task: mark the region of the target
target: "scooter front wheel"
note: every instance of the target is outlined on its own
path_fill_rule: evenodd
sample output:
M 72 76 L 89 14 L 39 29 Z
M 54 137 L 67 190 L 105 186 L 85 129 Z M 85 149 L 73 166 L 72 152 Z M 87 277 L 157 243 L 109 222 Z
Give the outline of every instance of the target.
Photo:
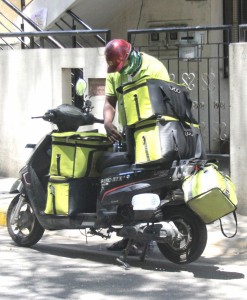
M 201 219 L 190 210 L 187 206 L 183 205 L 176 206 L 168 206 L 163 209 L 163 217 L 164 221 L 171 221 L 175 224 L 182 236 L 182 238 L 168 243 L 156 243 L 161 253 L 169 260 L 174 263 L 179 264 L 185 264 L 190 263 L 194 261 L 200 257 L 204 250 L 206 246 L 207 242 L 207 230 L 206 226 Z
M 11 202 L 8 208 L 7 213 L 7 227 L 9 234 L 12 239 L 17 245 L 25 247 L 29 247 L 37 243 L 42 237 L 44 232 L 44 228 L 40 224 L 35 215 L 32 207 L 30 203 L 25 198 L 22 203 L 18 214 L 13 221 L 13 217 L 20 195 L 17 195 Z

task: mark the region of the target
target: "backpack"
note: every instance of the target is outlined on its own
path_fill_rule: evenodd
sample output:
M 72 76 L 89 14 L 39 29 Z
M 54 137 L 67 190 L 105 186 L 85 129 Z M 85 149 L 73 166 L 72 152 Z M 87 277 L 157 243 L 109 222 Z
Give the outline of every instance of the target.
M 193 119 L 191 111 L 192 103 L 190 99 L 185 85 L 176 83 L 171 81 L 166 81 L 157 79 L 153 79 L 148 76 L 145 76 L 135 81 L 126 83 L 117 89 L 117 91 L 123 94 L 123 107 L 128 127 L 139 122 L 153 117 L 162 115 L 176 117 L 180 120 L 186 121 L 190 121 Z

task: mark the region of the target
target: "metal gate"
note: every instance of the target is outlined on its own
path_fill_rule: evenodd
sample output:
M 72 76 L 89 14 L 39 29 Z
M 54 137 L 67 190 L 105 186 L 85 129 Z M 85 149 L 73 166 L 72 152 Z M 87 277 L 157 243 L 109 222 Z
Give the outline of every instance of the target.
M 228 49 L 231 31 L 232 26 L 219 26 L 215 27 L 186 27 L 164 28 L 157 28 L 141 30 L 128 30 L 128 41 L 140 50 L 156 57 L 164 63 L 168 70 L 171 80 L 185 84 L 190 94 L 191 99 L 193 103 L 193 112 L 195 116 L 200 124 L 206 148 L 208 153 L 229 154 L 229 139 L 230 125 L 229 110 L 230 106 L 229 101 L 229 82 L 228 77 L 229 73 L 228 64 Z

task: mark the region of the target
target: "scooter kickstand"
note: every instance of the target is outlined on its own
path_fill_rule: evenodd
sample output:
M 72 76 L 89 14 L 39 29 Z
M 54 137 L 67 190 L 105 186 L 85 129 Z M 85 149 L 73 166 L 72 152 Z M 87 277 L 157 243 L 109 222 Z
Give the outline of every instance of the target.
M 130 267 L 130 265 L 126 262 L 127 258 L 130 248 L 132 245 L 134 241 L 135 240 L 129 239 L 126 247 L 123 251 L 123 256 L 116 259 L 118 262 L 122 264 L 125 268 L 125 269 L 129 269 Z
M 122 265 L 123 265 L 126 270 L 130 269 L 130 265 L 119 258 L 115 259 Z
M 146 242 L 143 249 L 141 254 L 140 255 L 140 261 L 143 262 L 145 261 L 146 254 L 148 249 L 149 242 Z

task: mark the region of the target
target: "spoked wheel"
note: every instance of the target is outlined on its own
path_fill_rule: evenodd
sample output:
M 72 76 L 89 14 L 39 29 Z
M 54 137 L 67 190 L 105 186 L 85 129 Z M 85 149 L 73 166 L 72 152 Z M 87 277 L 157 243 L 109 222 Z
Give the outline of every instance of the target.
M 25 199 L 23 201 L 16 219 L 14 221 L 13 217 L 19 200 L 20 195 L 17 195 L 12 201 L 9 206 L 7 213 L 7 227 L 9 234 L 15 243 L 21 246 L 25 247 L 29 247 L 37 243 L 42 237 L 44 232 L 44 228 L 39 223 L 29 202 Z
M 207 240 L 207 230 L 206 226 L 200 218 L 191 211 L 188 207 L 184 206 L 173 206 L 171 207 L 165 207 L 163 211 L 163 220 L 168 221 L 172 221 L 176 226 L 181 234 L 181 238 L 173 241 L 169 243 L 157 243 L 158 248 L 165 257 L 172 262 L 178 264 L 185 264 L 190 263 L 194 261 L 200 257 L 204 250 L 206 246 Z

